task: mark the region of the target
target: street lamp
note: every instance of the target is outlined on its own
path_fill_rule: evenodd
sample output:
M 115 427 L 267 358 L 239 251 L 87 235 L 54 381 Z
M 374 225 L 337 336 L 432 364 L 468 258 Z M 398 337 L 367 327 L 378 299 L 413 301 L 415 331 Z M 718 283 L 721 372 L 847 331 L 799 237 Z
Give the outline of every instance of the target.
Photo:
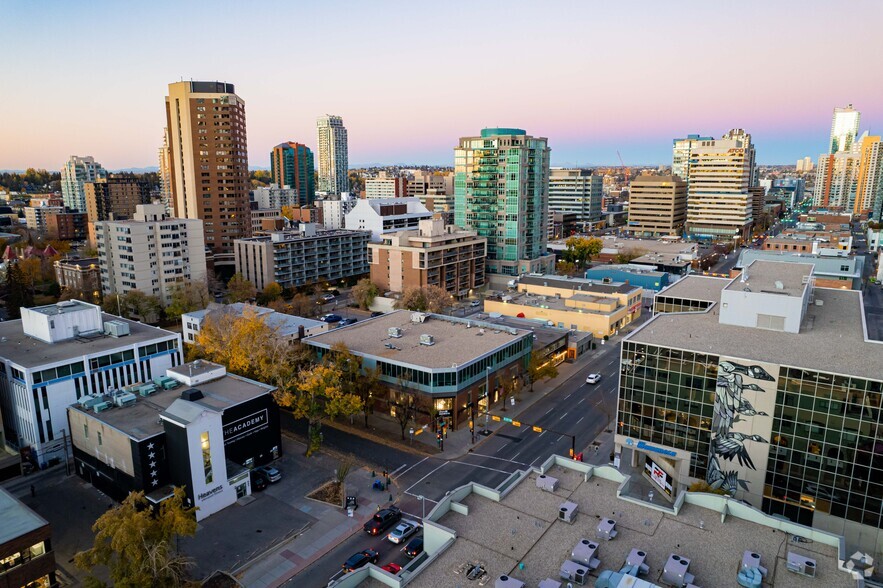
M 410 438 L 409 446 L 413 444 L 413 439 L 415 431 L 413 427 L 412 426 L 409 430 Z
M 420 495 L 416 498 L 421 501 L 422 509 L 422 516 L 421 521 L 425 521 L 425 497 L 422 495 Z
M 486 380 L 485 393 L 489 410 L 490 405 L 489 388 L 489 375 L 491 371 L 491 367 L 487 365 L 486 370 Z M 488 422 L 488 409 L 485 412 L 485 422 L 484 426 L 487 430 Z

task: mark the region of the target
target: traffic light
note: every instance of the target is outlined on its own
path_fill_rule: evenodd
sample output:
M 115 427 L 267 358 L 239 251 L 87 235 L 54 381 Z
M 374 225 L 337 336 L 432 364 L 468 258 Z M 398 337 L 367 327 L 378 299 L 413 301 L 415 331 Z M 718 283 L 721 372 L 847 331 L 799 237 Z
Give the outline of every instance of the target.
M 569 451 L 569 455 L 572 459 L 574 456 L 574 450 L 572 447 Z

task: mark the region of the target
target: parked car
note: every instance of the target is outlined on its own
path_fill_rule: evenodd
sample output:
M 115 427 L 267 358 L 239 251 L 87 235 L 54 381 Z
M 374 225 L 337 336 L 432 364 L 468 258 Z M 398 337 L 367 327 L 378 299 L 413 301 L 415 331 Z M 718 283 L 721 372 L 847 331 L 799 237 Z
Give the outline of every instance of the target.
M 255 467 L 255 471 L 259 472 L 271 483 L 275 483 L 281 480 L 282 476 L 281 471 L 274 467 L 270 465 Z
M 387 539 L 394 544 L 399 544 L 403 542 L 412 535 L 417 532 L 419 526 L 416 522 L 408 520 L 403 520 L 387 535 Z
M 345 318 L 340 321 L 339 320 L 338 326 L 341 327 L 353 324 L 357 322 L 357 318 Z
M 423 537 L 417 537 L 408 544 L 405 549 L 405 553 L 409 558 L 413 558 L 417 556 L 423 552 Z
M 371 311 L 370 317 L 373 318 L 378 316 L 382 316 L 384 313 L 380 311 L 373 311 L 372 313 Z
M 588 375 L 586 379 L 586 383 L 589 384 L 593 385 L 598 383 L 601 379 L 601 375 L 596 373 L 592 373 Z
M 402 570 L 402 566 L 393 562 L 391 562 L 381 567 L 381 569 L 390 573 L 396 576 Z
M 252 470 L 250 475 L 252 491 L 261 491 L 267 488 L 269 483 L 265 475 L 261 471 Z
M 399 508 L 394 506 L 390 506 L 377 512 L 372 519 L 366 522 L 362 528 L 370 535 L 375 536 L 380 534 L 397 522 L 402 518 L 402 514 Z
M 368 564 L 369 563 L 377 563 L 379 559 L 379 555 L 378 552 L 370 549 L 365 550 L 352 555 L 342 566 L 343 570 L 347 573 L 351 572 Z
M 481 300 L 473 300 L 470 302 L 470 306 L 473 307 L 477 307 L 481 306 L 482 303 Z
M 321 300 L 327 303 L 327 302 L 331 302 L 335 300 L 335 295 L 330 293 L 326 293 L 321 296 Z
M 341 321 L 342 317 L 338 315 L 334 314 L 327 314 L 320 317 L 319 316 L 319 320 L 328 323 L 336 323 Z

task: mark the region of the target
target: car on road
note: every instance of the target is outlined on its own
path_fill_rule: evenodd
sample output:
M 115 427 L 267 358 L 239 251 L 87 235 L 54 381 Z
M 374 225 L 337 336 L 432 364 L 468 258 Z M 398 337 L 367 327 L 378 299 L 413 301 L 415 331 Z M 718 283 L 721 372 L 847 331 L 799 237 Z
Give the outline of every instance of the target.
M 276 483 L 282 479 L 282 474 L 280 470 L 273 466 L 270 465 L 258 466 L 255 471 L 266 478 L 268 482 L 272 483 Z
M 382 316 L 384 313 L 380 311 L 373 311 L 372 313 L 371 311 L 370 317 L 373 318 L 378 316 Z
M 335 323 L 339 322 L 344 319 L 340 315 L 332 314 L 327 314 L 320 317 L 319 316 L 319 320 L 328 323 Z
M 377 563 L 379 559 L 379 554 L 377 551 L 370 549 L 365 550 L 354 554 L 342 565 L 343 570 L 348 573 L 360 568 L 370 563 Z
M 598 383 L 601 379 L 601 375 L 596 373 L 590 373 L 586 378 L 586 383 L 589 384 L 593 385 Z
M 269 483 L 265 475 L 261 472 L 254 470 L 250 473 L 252 491 L 261 491 L 267 488 Z
M 408 544 L 405 549 L 405 554 L 410 558 L 414 558 L 423 552 L 423 537 L 417 537 Z
M 396 575 L 402 570 L 402 566 L 393 562 L 391 562 L 381 567 L 381 569 L 390 573 Z
M 331 302 L 335 300 L 335 295 L 330 293 L 326 293 L 321 296 L 321 300 L 326 303 Z
M 416 522 L 409 520 L 403 520 L 387 535 L 387 539 L 394 544 L 402 544 L 407 538 L 416 533 L 420 526 Z
M 380 535 L 384 531 L 396 523 L 403 517 L 399 507 L 391 506 L 376 512 L 372 519 L 363 524 L 363 528 L 367 534 L 374 536 Z
M 473 300 L 470 302 L 470 306 L 473 307 L 477 307 L 481 306 L 482 303 L 481 300 Z
M 350 318 L 345 318 L 340 321 L 339 320 L 338 327 L 341 327 L 353 324 L 357 322 L 357 318 L 348 317 Z

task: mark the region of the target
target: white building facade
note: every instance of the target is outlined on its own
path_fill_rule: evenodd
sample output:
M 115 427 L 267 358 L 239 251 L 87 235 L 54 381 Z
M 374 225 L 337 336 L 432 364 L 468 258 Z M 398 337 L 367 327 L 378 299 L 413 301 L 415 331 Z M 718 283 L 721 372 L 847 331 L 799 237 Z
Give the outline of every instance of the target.
M 351 230 L 364 230 L 371 231 L 373 242 L 382 240 L 382 235 L 408 229 L 418 229 L 420 220 L 431 219 L 433 214 L 421 203 L 419 198 L 411 197 L 409 198 L 386 198 L 362 199 L 358 200 L 354 208 L 345 216 L 345 228 Z
M 340 116 L 326 115 L 318 118 L 317 123 L 318 167 L 318 191 L 334 194 L 338 194 L 349 191 L 348 168 L 348 144 L 347 131 Z
M 93 182 L 107 177 L 107 171 L 90 156 L 81 157 L 72 155 L 61 170 L 61 187 L 65 206 L 70 209 L 85 212 L 86 206 L 84 184 L 88 182 Z

